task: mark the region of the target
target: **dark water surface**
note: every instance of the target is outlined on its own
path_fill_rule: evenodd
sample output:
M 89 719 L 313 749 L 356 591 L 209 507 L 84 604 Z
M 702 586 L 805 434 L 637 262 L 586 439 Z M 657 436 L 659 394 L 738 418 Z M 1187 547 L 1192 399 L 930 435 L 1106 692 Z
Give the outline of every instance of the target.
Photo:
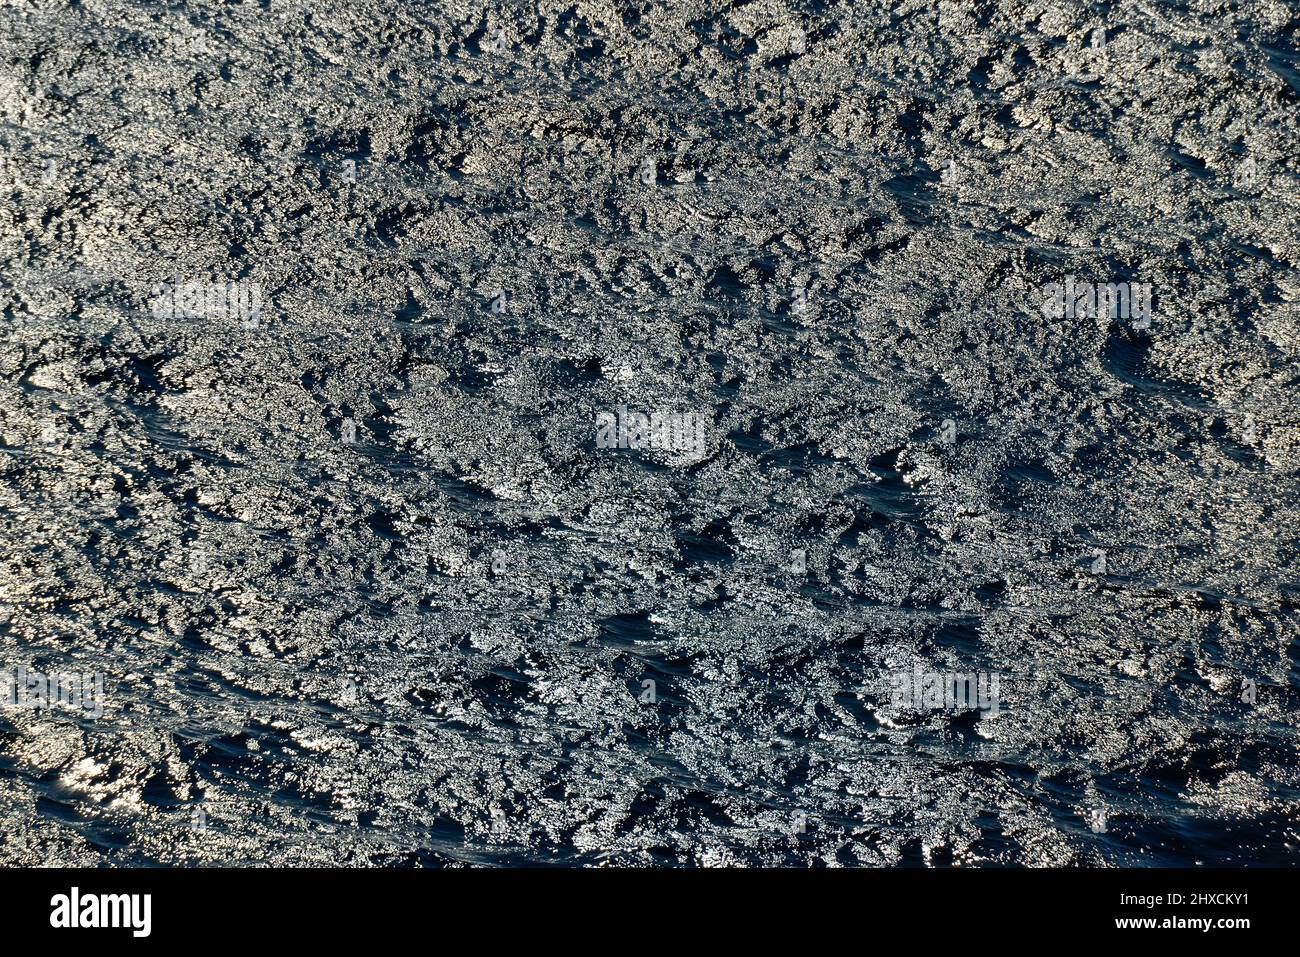
M 116 1 L 0 10 L 0 516 L 0 668 L 100 676 L 103 706 L 0 707 L 0 864 L 1278 865 L 1300 860 L 1297 748 L 1300 265 L 1295 4 L 984 2 L 557 4 L 456 7 L 369 1 L 164 5 Z M 893 706 L 897 675 L 996 674 L 995 709 Z M 1044 313 L 1044 288 L 1067 281 L 1152 287 L 1152 314 Z M 261 314 L 170 317 L 152 307 L 175 280 L 256 287 Z M 702 445 L 685 424 L 668 448 L 601 448 L 599 414 L 702 415 Z

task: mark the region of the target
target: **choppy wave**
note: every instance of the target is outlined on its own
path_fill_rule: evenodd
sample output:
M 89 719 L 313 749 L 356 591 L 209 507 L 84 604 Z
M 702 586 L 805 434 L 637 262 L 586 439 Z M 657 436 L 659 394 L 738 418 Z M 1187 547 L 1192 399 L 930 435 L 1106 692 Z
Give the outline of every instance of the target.
M 417 3 L 188 4 L 185 11 L 119 0 L 106 10 L 9 6 L 3 10 L 0 337 L 0 668 L 102 676 L 104 713 L 75 705 L 0 708 L 0 861 L 10 864 L 1286 865 L 1297 861 L 1297 469 L 1297 12 L 1281 2 L 1228 10 L 1192 3 L 783 3 L 496 6 L 450 13 Z M 701 446 L 600 447 L 597 413 L 704 414 Z M 1066 279 L 1153 287 L 1150 324 L 1096 310 L 1045 313 L 1041 290 Z M 998 709 L 896 706 L 897 675 L 997 674 Z M 175 282 L 257 283 L 261 314 L 159 312 L 159 288 Z

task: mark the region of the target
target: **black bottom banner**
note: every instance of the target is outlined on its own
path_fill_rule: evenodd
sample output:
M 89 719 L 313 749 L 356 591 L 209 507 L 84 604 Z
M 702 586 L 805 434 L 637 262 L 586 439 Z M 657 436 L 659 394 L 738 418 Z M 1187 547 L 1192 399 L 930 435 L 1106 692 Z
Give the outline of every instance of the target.
M 83 944 L 111 938 L 126 946 L 201 941 L 210 946 L 333 943 L 357 933 L 399 941 L 455 920 L 465 934 L 480 926 L 493 944 L 535 945 L 545 939 L 608 944 L 644 935 L 772 944 L 776 932 L 827 937 L 827 944 L 848 932 L 859 935 L 941 932 L 946 946 L 958 943 L 957 930 L 963 927 L 996 940 L 1001 933 L 1049 932 L 1065 940 L 1105 938 L 1181 939 L 1192 934 L 1228 946 L 1261 929 L 1278 935 L 1290 924 L 1281 911 L 1293 894 L 1294 870 L 1038 870 L 678 871 L 578 870 L 282 870 L 278 869 L 110 870 L 0 870 L 6 925 L 17 940 L 48 935 Z

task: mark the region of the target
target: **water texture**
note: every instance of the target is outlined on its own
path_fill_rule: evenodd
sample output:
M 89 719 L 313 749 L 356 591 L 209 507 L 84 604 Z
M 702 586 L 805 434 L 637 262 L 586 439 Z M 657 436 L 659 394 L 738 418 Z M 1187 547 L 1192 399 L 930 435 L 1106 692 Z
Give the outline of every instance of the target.
M 0 706 L 0 864 L 81 865 L 1261 866 L 1299 862 L 1297 530 L 1300 526 L 1299 6 L 1291 2 L 550 2 L 514 6 L 366 1 L 8 2 L 0 10 L 0 668 L 100 676 L 103 708 Z M 996 674 L 998 708 L 894 707 L 898 674 Z M 599 415 L 703 416 L 657 448 L 599 441 Z M 1133 312 L 1044 309 L 1044 288 L 1067 281 L 1133 287 Z M 176 282 L 242 283 L 243 307 L 173 308 Z

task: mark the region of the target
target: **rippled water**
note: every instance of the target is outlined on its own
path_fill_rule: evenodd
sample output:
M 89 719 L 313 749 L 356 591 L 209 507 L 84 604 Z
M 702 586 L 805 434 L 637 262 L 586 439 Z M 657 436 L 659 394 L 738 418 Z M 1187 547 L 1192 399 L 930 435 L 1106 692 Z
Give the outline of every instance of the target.
M 259 4 L 8 6 L 0 14 L 3 216 L 0 220 L 0 502 L 6 534 L 0 573 L 0 668 L 101 676 L 103 709 L 0 707 L 0 860 L 8 864 L 1259 865 L 1297 862 L 1298 471 L 1297 14 L 1294 5 L 958 3 L 769 3 L 503 7 L 459 13 L 373 0 L 300 6 Z M 895 677 L 914 670 L 998 675 L 998 710 L 894 707 Z M 258 322 L 156 315 L 159 283 L 255 283 L 264 298 Z M 1065 280 L 1152 285 L 1152 318 L 1044 314 L 1042 289 Z M 597 414 L 704 414 L 701 449 L 601 448 Z

